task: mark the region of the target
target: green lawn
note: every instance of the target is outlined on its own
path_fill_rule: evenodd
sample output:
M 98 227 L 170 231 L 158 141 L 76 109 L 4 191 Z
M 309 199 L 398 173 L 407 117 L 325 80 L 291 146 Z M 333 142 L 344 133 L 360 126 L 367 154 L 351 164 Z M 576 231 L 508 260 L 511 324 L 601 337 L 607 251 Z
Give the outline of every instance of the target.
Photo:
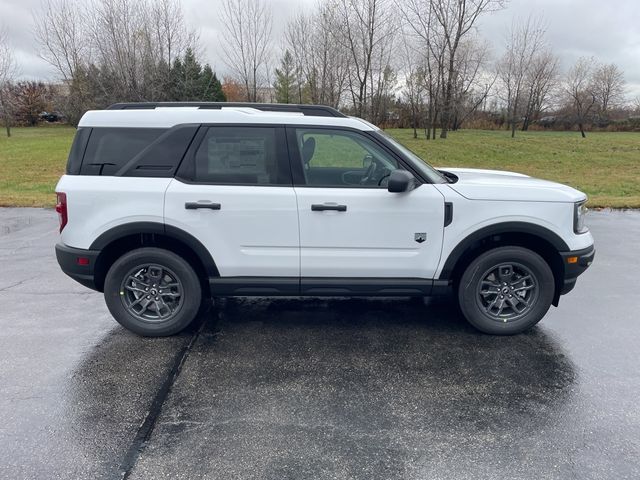
M 516 132 L 516 138 L 511 138 L 509 132 L 469 130 L 450 133 L 449 138 L 426 141 L 423 134 L 418 140 L 413 140 L 413 130 L 388 130 L 388 132 L 435 167 L 470 167 L 513 171 L 566 184 L 588 193 L 590 207 L 640 208 L 640 133 L 624 133 L 606 132 L 588 133 L 584 140 L 577 132 Z
M 387 130 L 394 136 L 433 165 L 441 167 L 453 166 L 510 170 L 565 183 L 589 193 L 591 207 L 640 208 L 640 133 L 591 133 L 584 140 L 575 132 L 519 132 L 513 140 L 506 131 L 454 131 L 447 140 L 425 141 L 424 136 L 414 141 L 411 130 Z M 74 134 L 74 128 L 55 126 L 33 128 L 14 128 L 12 137 L 0 136 L 0 206 L 52 206 L 54 202 L 54 187 L 59 176 L 63 173 L 67 156 Z
M 75 132 L 75 128 L 58 126 L 45 126 L 36 128 L 12 128 L 12 137 L 7 138 L 4 129 L 0 133 L 0 206 L 45 206 L 52 207 L 55 203 L 54 188 L 60 176 L 64 173 L 67 157 Z

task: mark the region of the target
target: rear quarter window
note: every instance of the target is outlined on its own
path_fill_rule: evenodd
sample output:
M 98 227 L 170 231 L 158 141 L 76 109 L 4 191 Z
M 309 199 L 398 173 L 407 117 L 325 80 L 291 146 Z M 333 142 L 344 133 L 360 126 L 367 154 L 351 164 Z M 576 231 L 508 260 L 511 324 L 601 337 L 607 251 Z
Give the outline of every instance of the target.
M 80 171 L 80 175 L 114 175 L 117 171 L 161 136 L 167 129 L 139 128 L 93 128 L 90 135 L 86 148 Z

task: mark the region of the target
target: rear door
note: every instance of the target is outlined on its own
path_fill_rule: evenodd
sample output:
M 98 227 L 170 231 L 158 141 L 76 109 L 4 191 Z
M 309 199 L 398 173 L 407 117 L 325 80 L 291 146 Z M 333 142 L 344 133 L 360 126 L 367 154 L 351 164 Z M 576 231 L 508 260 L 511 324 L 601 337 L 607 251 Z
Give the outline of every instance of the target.
M 235 125 L 237 126 L 203 126 L 198 133 L 175 178 L 168 187 L 165 197 L 165 222 L 191 234 L 209 250 L 222 277 L 287 277 L 296 293 L 299 274 L 299 237 L 296 196 L 292 184 L 284 127 Z M 238 279 L 238 285 L 250 284 L 248 279 Z

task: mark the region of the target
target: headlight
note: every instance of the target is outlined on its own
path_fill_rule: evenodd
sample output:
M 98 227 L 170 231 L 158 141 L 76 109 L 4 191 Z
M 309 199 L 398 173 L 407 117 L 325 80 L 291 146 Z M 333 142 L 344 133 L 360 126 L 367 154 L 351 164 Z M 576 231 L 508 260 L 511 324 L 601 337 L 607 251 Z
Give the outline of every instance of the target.
M 574 211 L 574 232 L 577 234 L 581 234 L 585 233 L 589 230 L 585 225 L 585 216 L 588 210 L 586 206 L 587 199 L 575 204 Z

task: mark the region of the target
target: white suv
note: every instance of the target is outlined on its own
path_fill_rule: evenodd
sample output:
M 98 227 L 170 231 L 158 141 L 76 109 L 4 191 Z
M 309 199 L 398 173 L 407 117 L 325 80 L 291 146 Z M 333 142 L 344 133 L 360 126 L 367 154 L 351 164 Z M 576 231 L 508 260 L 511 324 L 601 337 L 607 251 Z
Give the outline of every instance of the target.
M 594 254 L 593 238 L 584 224 L 586 195 L 570 187 L 509 172 L 449 168 L 438 171 L 373 125 L 324 106 L 239 104 L 142 104 L 117 104 L 104 111 L 89 111 L 82 118 L 71 150 L 66 172 L 56 187 L 61 236 L 55 252 L 64 272 L 84 285 L 102 292 L 115 320 L 136 333 L 149 336 L 173 335 L 192 322 L 203 302 L 213 296 L 425 296 L 454 293 L 467 320 L 484 333 L 515 334 L 535 325 L 575 284 L 576 278 L 591 264 Z

